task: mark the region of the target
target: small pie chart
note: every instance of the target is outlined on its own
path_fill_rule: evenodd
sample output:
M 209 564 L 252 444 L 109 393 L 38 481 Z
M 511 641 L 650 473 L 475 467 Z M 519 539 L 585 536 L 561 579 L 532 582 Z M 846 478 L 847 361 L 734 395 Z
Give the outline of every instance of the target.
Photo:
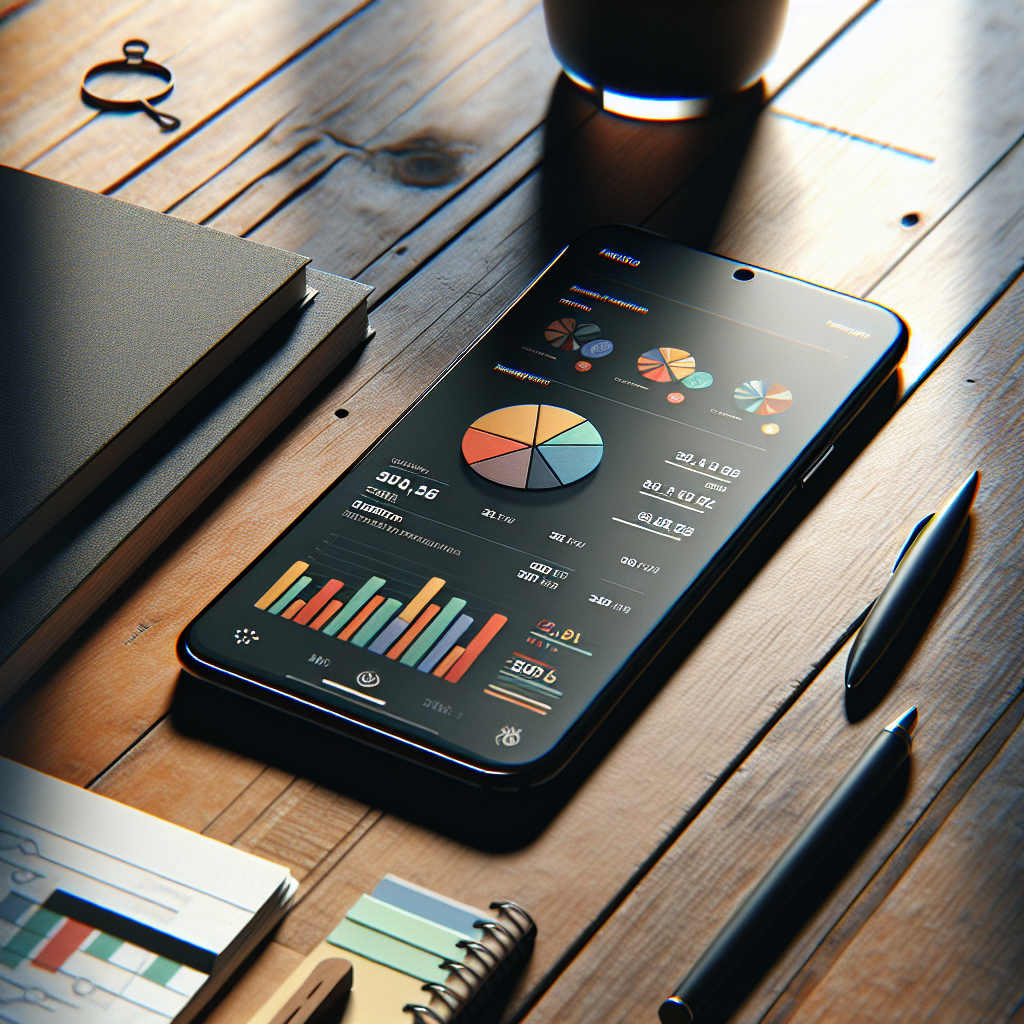
M 695 358 L 684 350 L 666 347 L 645 351 L 638 359 L 637 368 L 644 377 L 653 381 L 665 383 L 686 378 L 695 371 Z
M 570 410 L 554 406 L 533 404 L 507 407 L 492 411 L 474 421 L 463 437 L 462 453 L 473 470 L 483 478 L 508 487 L 533 490 L 552 489 L 573 484 L 594 471 L 603 457 L 603 439 L 594 426 L 584 417 Z
M 551 322 L 545 330 L 545 338 L 552 346 L 565 351 L 577 351 L 585 344 L 599 339 L 600 333 L 600 328 L 593 324 L 579 324 L 574 318 L 565 318 Z
M 738 386 L 734 392 L 734 400 L 741 410 L 764 416 L 776 415 L 791 407 L 793 400 L 792 392 L 782 384 L 756 380 L 746 382 Z

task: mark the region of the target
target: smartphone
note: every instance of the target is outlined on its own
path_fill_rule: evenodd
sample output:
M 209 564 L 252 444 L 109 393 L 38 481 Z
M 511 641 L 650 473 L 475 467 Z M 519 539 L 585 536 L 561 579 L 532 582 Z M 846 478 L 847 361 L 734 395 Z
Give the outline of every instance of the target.
M 687 248 L 638 229 L 615 226 L 592 231 L 565 249 L 427 392 L 270 547 L 190 624 L 179 639 L 179 657 L 188 672 L 393 753 L 488 787 L 518 788 L 545 780 L 563 767 L 787 495 L 821 465 L 843 428 L 895 368 L 907 341 L 905 324 L 883 307 L 781 275 Z

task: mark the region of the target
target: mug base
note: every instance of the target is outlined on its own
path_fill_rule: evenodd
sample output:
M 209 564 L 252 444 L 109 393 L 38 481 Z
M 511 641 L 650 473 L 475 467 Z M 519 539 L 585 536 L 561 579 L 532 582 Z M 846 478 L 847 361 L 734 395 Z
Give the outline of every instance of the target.
M 604 110 L 627 118 L 656 121 L 680 121 L 704 116 L 712 109 L 712 97 L 650 97 L 630 95 L 597 87 L 563 65 L 563 69 L 568 78 L 600 101 Z

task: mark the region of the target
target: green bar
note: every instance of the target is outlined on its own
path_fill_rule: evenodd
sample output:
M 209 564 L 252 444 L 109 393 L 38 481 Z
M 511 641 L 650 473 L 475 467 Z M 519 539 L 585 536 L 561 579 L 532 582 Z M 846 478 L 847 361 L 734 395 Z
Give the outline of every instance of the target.
M 466 600 L 453 598 L 420 635 L 413 643 L 400 660 L 402 664 L 413 667 L 432 646 L 466 605 Z
M 345 918 L 328 937 L 327 942 L 425 982 L 445 982 L 449 972 L 439 966 L 439 957 L 353 922 Z
M 102 932 L 88 947 L 85 952 L 101 960 L 108 961 L 113 954 L 124 944 L 122 940 L 106 934 Z
M 456 944 L 466 939 L 461 933 L 364 894 L 346 916 L 350 920 L 441 957 L 460 961 L 466 953 Z
M 177 972 L 182 965 L 172 960 L 158 956 L 148 968 L 143 972 L 142 977 L 156 984 L 164 986 Z
M 373 576 L 355 593 L 349 601 L 329 623 L 325 626 L 321 632 L 333 637 L 365 603 L 387 582 L 379 577 Z
M 53 930 L 54 926 L 64 919 L 62 916 L 50 910 L 40 907 L 28 920 L 23 926 L 23 931 L 34 933 L 37 938 L 46 937 Z
M 359 647 L 363 647 L 378 633 L 397 610 L 402 606 L 402 601 L 395 599 L 388 599 L 377 609 L 351 639 L 351 643 Z
M 303 576 L 295 583 L 268 609 L 269 613 L 275 615 L 279 614 L 286 609 L 289 605 L 305 588 L 308 584 L 312 582 L 312 577 L 307 576 Z
M 19 954 L 14 953 L 6 948 L 0 948 L 0 963 L 13 970 L 17 968 L 25 958 Z

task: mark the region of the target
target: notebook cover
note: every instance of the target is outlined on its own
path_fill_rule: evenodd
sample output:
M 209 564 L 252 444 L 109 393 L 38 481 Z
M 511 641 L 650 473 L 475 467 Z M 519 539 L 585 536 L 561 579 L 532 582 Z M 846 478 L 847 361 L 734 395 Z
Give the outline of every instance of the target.
M 5 328 L 0 336 L 0 470 L 5 483 L 0 509 L 0 571 L 83 497 L 304 294 L 307 258 L 10 168 L 0 166 L 0 304 Z
M 313 302 L 283 317 L 246 355 L 204 390 L 0 579 L 0 700 L 1 704 L 45 659 L 229 473 L 355 346 L 367 337 L 366 300 L 372 289 L 356 282 L 311 270 L 307 280 L 318 292 Z

